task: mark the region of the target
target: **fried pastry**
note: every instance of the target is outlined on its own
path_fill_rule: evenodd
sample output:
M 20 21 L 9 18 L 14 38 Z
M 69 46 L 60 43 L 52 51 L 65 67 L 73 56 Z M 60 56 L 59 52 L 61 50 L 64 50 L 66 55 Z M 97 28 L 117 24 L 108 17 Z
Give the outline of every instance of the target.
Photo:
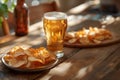
M 50 63 L 51 62 L 56 60 L 56 58 L 54 54 L 48 53 L 50 52 L 45 49 L 47 48 L 42 47 L 34 49 L 35 48 L 24 49 L 18 46 L 17 46 L 13 48 L 7 53 L 8 54 L 4 56 L 4 58 L 7 64 L 10 66 L 17 68 L 21 68 L 24 69 L 22 68 L 26 69 L 24 68 L 28 69 L 32 69 L 39 68 Z
M 89 29 L 82 28 L 84 29 L 74 32 L 69 32 L 65 35 L 64 42 L 66 42 L 72 44 L 80 44 L 84 45 L 91 44 L 99 44 L 103 42 L 104 41 L 112 39 L 112 34 L 109 30 L 101 28 L 93 27 L 89 27 Z

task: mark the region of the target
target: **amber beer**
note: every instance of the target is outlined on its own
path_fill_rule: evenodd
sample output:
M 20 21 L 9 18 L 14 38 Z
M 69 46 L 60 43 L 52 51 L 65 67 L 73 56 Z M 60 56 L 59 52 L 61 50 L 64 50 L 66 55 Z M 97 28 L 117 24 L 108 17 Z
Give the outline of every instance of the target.
M 67 15 L 65 13 L 59 12 L 47 12 L 49 13 L 45 13 L 44 16 L 44 21 L 43 19 L 44 26 L 44 30 L 46 35 L 47 41 L 47 47 L 49 51 L 56 52 L 58 57 L 62 57 L 63 55 L 63 40 L 67 27 Z

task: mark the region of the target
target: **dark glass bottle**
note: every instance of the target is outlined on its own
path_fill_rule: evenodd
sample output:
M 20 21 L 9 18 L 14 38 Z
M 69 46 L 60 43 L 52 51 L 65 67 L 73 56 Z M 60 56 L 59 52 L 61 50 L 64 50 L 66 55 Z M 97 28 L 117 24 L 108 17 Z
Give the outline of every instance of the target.
M 27 5 L 25 4 L 25 0 L 17 0 L 17 4 L 14 10 L 15 18 L 16 25 L 15 28 L 15 35 L 18 36 L 24 36 L 28 34 L 28 30 L 29 18 L 29 11 Z
M 117 13 L 118 12 L 117 7 L 114 2 L 113 0 L 100 0 L 101 10 L 104 12 L 113 13 Z

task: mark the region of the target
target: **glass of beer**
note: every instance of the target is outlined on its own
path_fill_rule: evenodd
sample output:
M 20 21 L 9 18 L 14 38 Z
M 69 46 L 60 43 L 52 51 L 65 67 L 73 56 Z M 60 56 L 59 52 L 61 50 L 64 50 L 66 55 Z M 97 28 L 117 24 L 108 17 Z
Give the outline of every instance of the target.
M 64 56 L 63 47 L 64 36 L 67 28 L 67 15 L 65 13 L 61 12 L 48 12 L 44 14 L 43 22 L 45 35 L 46 35 L 47 45 L 47 49 L 52 52 L 56 53 L 56 55 L 59 59 L 60 58 Z

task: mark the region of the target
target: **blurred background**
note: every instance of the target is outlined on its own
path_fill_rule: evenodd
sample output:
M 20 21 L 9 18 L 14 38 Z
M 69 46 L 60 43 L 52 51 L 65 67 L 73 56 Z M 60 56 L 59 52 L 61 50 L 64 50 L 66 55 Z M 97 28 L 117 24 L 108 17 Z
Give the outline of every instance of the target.
M 84 15 L 88 14 L 87 15 L 92 13 L 93 14 L 111 15 L 119 16 L 120 6 L 120 0 L 25 0 L 30 12 L 30 25 L 31 25 L 42 20 L 43 15 L 45 12 L 54 11 L 60 11 L 65 12 L 69 15 L 83 15 L 84 13 Z M 1 4 L 4 1 L 8 1 L 7 4 L 9 8 L 10 8 L 7 19 L 9 26 L 10 29 L 13 29 L 14 27 L 14 7 L 16 4 L 16 0 L 0 0 Z M 2 33 L 2 29 L 0 29 L 1 35 L 3 35 Z M 12 8 L 10 7 L 9 6 L 12 6 Z

